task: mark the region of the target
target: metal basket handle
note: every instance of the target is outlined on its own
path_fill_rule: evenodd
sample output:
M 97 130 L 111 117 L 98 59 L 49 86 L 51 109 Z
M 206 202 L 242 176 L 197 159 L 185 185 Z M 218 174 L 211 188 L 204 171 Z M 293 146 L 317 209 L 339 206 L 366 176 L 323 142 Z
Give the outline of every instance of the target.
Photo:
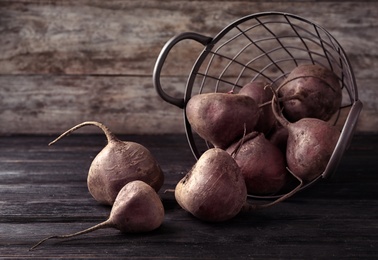
M 323 178 L 327 178 L 332 177 L 342 157 L 344 152 L 348 147 L 350 145 L 353 134 L 355 130 L 359 115 L 362 109 L 363 105 L 360 100 L 355 100 L 349 112 L 349 114 L 344 125 L 340 136 L 332 155 L 329 161 L 325 170 L 322 175 Z
M 174 46 L 179 42 L 183 40 L 193 40 L 198 42 L 205 46 L 209 44 L 212 40 L 212 38 L 199 34 L 191 32 L 185 32 L 175 36 L 168 41 L 162 49 L 159 55 L 153 71 L 153 82 L 156 90 L 160 97 L 164 100 L 182 109 L 185 107 L 185 103 L 184 98 L 179 99 L 171 96 L 164 91 L 161 86 L 160 81 L 160 76 L 163 65 L 169 53 Z

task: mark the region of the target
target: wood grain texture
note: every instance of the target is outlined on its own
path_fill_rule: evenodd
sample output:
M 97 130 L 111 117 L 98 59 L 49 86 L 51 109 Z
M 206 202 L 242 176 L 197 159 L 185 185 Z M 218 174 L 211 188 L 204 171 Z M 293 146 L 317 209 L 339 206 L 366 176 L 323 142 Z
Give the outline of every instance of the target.
M 75 238 L 48 241 L 35 251 L 27 250 L 40 239 L 53 234 L 63 234 L 80 230 L 105 220 L 110 212 L 110 208 L 97 204 L 89 193 L 86 184 L 86 177 L 90 163 L 105 144 L 106 138 L 102 135 L 72 135 L 51 146 L 46 146 L 53 136 L 22 136 L 0 137 L 0 258 L 7 259 L 201 259 L 374 259 L 378 253 L 377 210 L 378 205 L 376 167 L 377 169 L 378 135 L 357 135 L 342 160 L 333 179 L 323 180 L 286 201 L 269 208 L 247 213 L 242 213 L 233 219 L 223 223 L 208 223 L 200 221 L 184 211 L 176 202 L 172 193 L 164 193 L 164 189 L 173 189 L 178 181 L 186 174 L 195 162 L 183 135 L 146 136 L 122 135 L 120 139 L 138 142 L 148 147 L 160 164 L 165 174 L 165 183 L 159 194 L 162 199 L 166 213 L 163 225 L 156 231 L 145 234 L 123 234 L 116 230 L 101 230 Z
M 178 132 L 183 132 L 183 119 L 181 111 L 162 101 L 157 95 L 152 85 L 150 77 L 109 76 L 42 76 L 6 76 L 0 77 L 0 85 L 3 86 L 0 97 L 2 108 L 0 112 L 1 125 L 0 134 L 14 133 L 25 134 L 32 132 L 36 134 L 61 132 L 83 121 L 96 121 L 103 122 L 115 133 L 137 133 L 144 134 Z M 180 78 L 170 78 L 170 82 L 166 86 L 170 89 L 175 89 L 175 86 L 181 84 Z M 100 132 L 97 128 L 85 127 L 81 132 Z M 7 119 L 12 122 L 7 124 Z
M 367 1 L 327 2 L 316 3 L 309 1 L 269 1 L 261 2 L 239 1 L 82 1 L 58 1 L 54 4 L 50 1 L 0 1 L 2 35 L 0 49 L 1 56 L 0 74 L 30 74 L 53 73 L 76 74 L 104 74 L 149 75 L 162 46 L 171 37 L 181 32 L 194 31 L 212 37 L 233 21 L 249 14 L 266 11 L 279 11 L 297 14 L 326 27 L 342 44 L 354 64 L 359 68 L 355 73 L 362 73 L 360 69 L 367 69 L 368 73 L 377 53 L 375 31 L 377 27 L 377 3 Z M 186 67 L 186 57 L 193 55 L 193 51 L 181 47 L 182 53 L 166 65 L 174 69 L 165 71 L 172 75 L 187 75 L 184 67 L 191 69 L 191 64 Z
M 0 134 L 37 133 L 57 133 L 76 122 L 95 119 L 101 120 L 119 133 L 152 133 L 183 132 L 181 111 L 160 101 L 152 87 L 152 71 L 161 48 L 170 38 L 179 33 L 193 31 L 212 37 L 233 21 L 249 14 L 273 10 L 297 14 L 324 27 L 340 42 L 348 56 L 354 70 L 360 97 L 364 104 L 357 130 L 361 132 L 378 132 L 377 103 L 378 92 L 376 87 L 378 62 L 377 53 L 378 3 L 374 1 L 168 1 L 73 1 L 69 0 L 55 1 L 12 1 L 0 0 Z M 174 95 L 182 93 L 190 70 L 203 46 L 192 41 L 184 41 L 174 48 L 165 63 L 162 73 L 167 82 L 165 88 Z M 124 88 L 119 85 L 127 85 L 127 97 Z M 128 106 L 128 114 L 121 110 Z M 126 99 L 126 105 L 119 102 Z M 108 103 L 112 98 L 116 103 Z

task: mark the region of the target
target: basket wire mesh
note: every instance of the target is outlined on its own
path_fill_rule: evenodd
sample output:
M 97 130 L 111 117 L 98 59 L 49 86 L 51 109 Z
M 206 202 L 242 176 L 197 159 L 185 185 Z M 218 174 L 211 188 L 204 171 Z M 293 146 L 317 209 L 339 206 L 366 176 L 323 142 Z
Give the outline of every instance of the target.
M 338 77 L 342 91 L 342 104 L 337 114 L 331 119 L 332 123 L 340 127 L 341 135 L 328 165 L 321 177 L 328 177 L 334 172 L 353 134 L 362 105 L 358 98 L 357 88 L 351 65 L 342 47 L 332 35 L 324 28 L 306 19 L 296 15 L 278 12 L 265 12 L 250 15 L 237 20 L 226 27 L 213 38 L 190 32 L 186 32 L 175 36 L 164 46 L 156 62 L 153 75 L 153 79 L 156 90 L 162 99 L 184 110 L 184 120 L 187 139 L 194 156 L 198 159 L 203 152 L 212 146 L 199 137 L 191 128 L 185 114 L 185 105 L 192 96 L 200 93 L 221 92 L 232 92 L 237 93 L 241 87 L 250 82 L 263 80 L 277 87 L 293 69 L 299 65 L 305 63 L 317 64 L 332 70 Z M 188 78 L 182 98 L 175 98 L 164 91 L 160 83 L 160 76 L 163 65 L 171 49 L 181 40 L 193 40 L 205 45 L 193 66 Z

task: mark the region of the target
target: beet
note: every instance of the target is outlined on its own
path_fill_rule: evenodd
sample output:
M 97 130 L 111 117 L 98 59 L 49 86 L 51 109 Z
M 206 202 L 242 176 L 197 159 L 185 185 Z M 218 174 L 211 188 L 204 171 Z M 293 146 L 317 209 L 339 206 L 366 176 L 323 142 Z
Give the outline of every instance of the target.
M 253 130 L 257 123 L 259 115 L 258 111 L 258 107 L 255 101 L 251 98 L 245 95 L 225 93 L 206 93 L 204 94 L 198 94 L 192 97 L 188 102 L 185 109 L 187 119 L 194 131 L 198 133 L 198 135 L 212 144 L 216 147 L 224 149 L 236 140 L 243 135 L 245 126 L 248 132 L 254 131 Z
M 278 95 L 282 101 L 283 110 L 283 114 L 291 123 L 299 120 L 302 118 L 317 118 L 326 121 L 328 120 L 337 112 L 341 105 L 342 97 L 342 92 L 338 78 L 332 71 L 319 65 L 307 64 L 301 64 L 293 70 L 279 87 L 278 90 Z
M 288 167 L 292 173 L 306 183 L 310 182 L 321 175 L 324 171 L 338 141 L 341 132 L 334 126 L 325 121 L 314 118 L 303 118 L 291 124 L 282 114 L 280 108 L 278 113 L 277 111 L 276 104 L 279 104 L 273 96 L 272 107 L 275 116 L 281 125 L 287 129 L 288 135 L 286 153 L 286 159 Z
M 175 196 L 176 200 L 182 208 L 196 217 L 204 221 L 217 222 L 228 220 L 232 218 L 238 214 L 245 203 L 247 198 L 247 191 L 243 176 L 238 165 L 232 157 L 224 150 L 217 148 L 211 148 L 204 153 L 188 173 L 177 184 L 175 190 Z
M 107 220 L 87 229 L 75 233 L 63 235 L 54 235 L 41 240 L 29 250 L 33 250 L 46 241 L 50 239 L 64 239 L 79 236 L 99 229 L 110 228 L 114 228 L 119 230 L 124 233 L 140 233 L 153 231 L 163 224 L 164 216 L 164 208 L 160 198 L 153 188 L 144 182 L 137 180 L 128 183 L 122 188 L 116 198 L 109 217 Z
M 273 94 L 271 90 L 268 86 L 270 85 L 263 81 L 253 81 L 243 86 L 238 93 L 238 94 L 242 95 L 246 95 L 252 98 L 256 102 L 259 107 L 259 118 L 254 130 L 265 134 L 269 133 L 273 126 L 276 120 L 272 111 L 271 106 L 265 104 L 272 100 Z
M 286 162 L 283 154 L 278 148 L 265 138 L 264 134 L 256 132 L 252 132 L 240 141 L 230 146 L 226 151 L 231 154 L 239 146 L 234 158 L 240 168 L 246 183 L 248 194 L 257 195 L 273 195 L 278 193 L 283 188 L 286 183 L 288 174 L 286 168 Z
M 99 127 L 106 135 L 108 143 L 97 155 L 92 162 L 89 171 L 87 179 L 87 184 L 89 191 L 94 198 L 100 203 L 108 205 L 112 205 L 118 193 L 124 185 L 133 180 L 142 180 L 151 186 L 158 192 L 164 181 L 164 175 L 157 161 L 148 149 L 142 145 L 134 142 L 122 141 L 117 138 L 106 126 L 98 122 L 88 121 L 77 125 L 68 130 L 49 144 L 51 145 L 63 137 L 84 126 L 93 125 Z

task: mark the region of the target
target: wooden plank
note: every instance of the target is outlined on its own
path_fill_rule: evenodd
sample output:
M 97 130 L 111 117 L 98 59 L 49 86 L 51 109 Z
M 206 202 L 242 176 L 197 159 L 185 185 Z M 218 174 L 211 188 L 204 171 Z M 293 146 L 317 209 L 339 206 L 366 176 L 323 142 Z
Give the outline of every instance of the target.
M 378 204 L 376 186 L 377 149 L 378 135 L 356 136 L 340 165 L 335 179 L 320 182 L 286 201 L 264 210 L 246 213 L 242 213 L 230 221 L 223 223 L 208 223 L 197 220 L 179 207 L 171 193 L 160 193 L 166 210 L 165 221 L 159 229 L 151 233 L 143 234 L 122 234 L 115 230 L 101 230 L 75 238 L 64 240 L 52 240 L 44 244 L 37 250 L 29 252 L 29 248 L 40 239 L 53 234 L 63 234 L 80 230 L 104 220 L 109 212 L 109 208 L 99 205 L 89 196 L 85 186 L 85 178 L 81 173 L 90 156 L 96 153 L 103 146 L 103 136 L 95 135 L 72 135 L 54 146 L 49 147 L 45 145 L 52 136 L 30 136 L 0 137 L 0 184 L 0 257 L 7 259 L 52 258 L 71 259 L 75 258 L 88 259 L 120 258 L 131 259 L 140 258 L 159 259 L 163 258 L 176 259 L 210 259 L 291 258 L 309 259 L 318 258 L 362 258 L 367 259 L 374 258 L 378 253 L 375 245 L 378 241 L 376 220 Z M 184 135 L 145 136 L 133 136 L 127 135 L 120 138 L 143 143 L 155 153 L 167 175 L 166 187 L 172 188 L 194 162 L 188 150 Z M 55 161 L 60 157 L 60 163 Z
M 374 36 L 378 25 L 376 20 L 378 3 L 373 1 L 346 1 L 342 2 L 324 1 L 318 3 L 311 1 L 266 1 L 262 2 L 240 1 L 126 1 L 72 1 L 66 0 L 53 3 L 49 1 L 2 1 L 0 7 L 1 40 L 0 45 L 0 74 L 34 74 L 47 73 L 72 74 L 151 75 L 153 66 L 162 47 L 170 37 L 182 32 L 193 31 L 212 37 L 233 21 L 249 14 L 272 10 L 297 14 L 328 29 L 344 47 L 356 69 L 356 73 L 375 78 L 372 68 L 376 61 L 376 50 L 377 40 Z M 194 42 L 188 42 L 176 48 L 172 55 L 174 59 L 167 60 L 167 69 L 165 73 L 172 75 L 186 75 L 191 66 L 190 57 L 195 57 L 200 49 Z
M 182 114 L 181 109 L 176 108 L 165 102 L 157 95 L 150 77 L 98 76 L 81 76 L 6 76 L 0 77 L 0 84 L 2 88 L 0 92 L 0 101 L 1 105 L 0 116 L 0 134 L 53 133 L 60 133 L 80 122 L 93 120 L 103 122 L 115 133 L 150 133 L 160 134 L 165 133 L 184 132 Z M 171 90 L 171 94 L 180 96 L 184 88 L 180 78 L 170 78 L 166 85 L 167 91 Z M 98 128 L 83 128 L 83 132 L 99 132 Z
M 153 90 L 151 77 L 154 64 L 163 45 L 173 36 L 185 31 L 195 31 L 212 37 L 233 21 L 251 13 L 274 10 L 298 14 L 325 27 L 343 46 L 350 60 L 355 73 L 360 97 L 364 104 L 357 130 L 361 132 L 378 132 L 376 77 L 375 71 L 377 60 L 375 32 L 378 26 L 377 1 L 346 1 L 342 2 L 326 1 L 131 1 L 35 1 L 20 1 L 0 1 L 0 134 L 51 133 L 58 133 L 67 127 L 82 121 L 93 119 L 104 122 L 117 133 L 182 133 L 184 129 L 180 110 L 161 101 Z M 169 76 L 163 85 L 172 95 L 181 97 L 190 70 L 203 47 L 191 41 L 183 41 L 176 46 L 165 62 L 162 74 Z M 232 73 L 239 73 L 240 68 L 235 68 Z

